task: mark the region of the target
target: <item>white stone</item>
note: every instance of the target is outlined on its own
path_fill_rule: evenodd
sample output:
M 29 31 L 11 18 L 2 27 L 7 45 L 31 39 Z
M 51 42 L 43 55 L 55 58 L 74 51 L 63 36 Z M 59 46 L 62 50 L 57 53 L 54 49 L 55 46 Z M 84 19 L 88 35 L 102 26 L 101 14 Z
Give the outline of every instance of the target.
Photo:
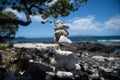
M 64 29 L 69 29 L 69 26 L 66 24 L 57 24 L 54 28 L 55 30 Z
M 110 61 L 112 61 L 116 58 L 112 57 L 109 57 L 99 56 L 95 56 L 91 57 L 99 61 L 104 61 L 104 59 L 106 59 Z
M 54 51 L 57 53 L 54 55 L 58 55 L 58 57 L 61 56 L 67 56 L 72 55 L 74 54 L 70 51 L 63 51 L 59 49 Z
M 79 64 L 75 64 L 76 70 L 80 70 L 81 68 Z
M 70 71 L 70 70 L 75 69 L 75 58 L 72 56 L 68 56 L 67 58 L 67 56 L 63 58 L 57 58 L 59 57 L 55 58 L 57 57 L 51 59 L 51 64 L 57 68 L 57 69 L 60 68 L 64 68 Z
M 104 61 L 105 58 L 102 56 L 95 55 L 97 56 L 93 56 L 92 58 L 97 60 L 100 61 Z
M 61 78 L 73 78 L 73 73 L 64 71 L 58 71 L 56 75 Z
M 29 61 L 30 62 L 34 62 L 31 58 Z
M 60 30 L 56 30 L 55 33 L 56 37 L 64 36 L 68 36 L 69 33 L 65 30 L 64 29 L 62 30 L 61 28 Z
M 113 57 L 108 57 L 107 59 L 110 61 L 114 61 L 115 58 Z
M 71 43 L 72 45 L 72 41 L 66 37 L 64 36 L 60 36 L 60 38 L 58 42 L 60 44 L 64 46 L 70 46 Z
M 68 25 L 63 23 L 61 20 L 57 20 L 55 23 L 55 27 L 53 27 L 57 30 L 58 29 L 68 29 L 70 27 Z
M 57 68 L 57 69 L 60 68 L 64 68 L 68 70 L 76 69 L 75 68 L 75 59 L 72 52 L 70 51 L 66 51 L 56 50 L 56 52 L 54 58 L 51 59 L 51 64 Z

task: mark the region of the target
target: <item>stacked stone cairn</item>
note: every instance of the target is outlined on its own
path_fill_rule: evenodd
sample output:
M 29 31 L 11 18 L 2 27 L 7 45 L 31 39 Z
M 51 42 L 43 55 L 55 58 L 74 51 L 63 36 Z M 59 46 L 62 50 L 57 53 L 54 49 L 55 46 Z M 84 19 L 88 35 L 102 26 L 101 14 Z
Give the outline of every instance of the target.
M 60 49 L 55 50 L 55 56 L 51 59 L 51 63 L 54 67 L 55 66 L 56 71 L 55 69 L 56 73 L 57 71 L 57 76 L 62 77 L 70 77 L 74 75 L 75 74 L 71 73 L 72 70 L 73 72 L 76 68 L 77 67 L 78 68 L 79 67 L 81 67 L 77 65 L 77 66 L 76 65 L 75 62 L 75 58 L 73 54 L 73 52 L 69 51 L 64 51 L 59 48 Z M 72 41 L 71 40 L 67 38 L 68 34 L 69 34 L 67 30 L 69 27 L 66 23 L 65 25 L 61 20 L 59 20 L 55 22 L 55 28 L 54 26 L 55 34 L 55 41 L 58 45 L 59 43 L 59 46 L 63 46 L 67 47 L 71 45 Z

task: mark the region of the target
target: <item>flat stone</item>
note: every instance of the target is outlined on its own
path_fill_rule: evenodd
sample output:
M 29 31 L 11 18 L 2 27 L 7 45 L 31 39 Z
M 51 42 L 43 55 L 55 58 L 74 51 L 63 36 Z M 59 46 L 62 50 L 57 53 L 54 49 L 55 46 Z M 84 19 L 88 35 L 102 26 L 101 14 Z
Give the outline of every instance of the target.
M 60 44 L 64 46 L 70 46 L 71 43 L 72 45 L 72 41 L 66 37 L 65 36 L 61 36 L 58 42 Z
M 54 27 L 55 30 L 64 29 L 69 29 L 69 26 L 66 24 L 56 24 L 58 25 Z
M 73 78 L 73 73 L 64 71 L 58 71 L 56 75 L 61 78 Z
M 60 30 L 56 30 L 55 33 L 56 37 L 59 36 L 57 37 L 64 36 L 68 36 L 69 32 L 68 34 L 67 30 L 62 29 L 64 30 L 62 30 L 61 28 Z
M 54 55 L 63 56 L 67 56 L 72 55 L 74 54 L 70 51 L 63 51 L 59 49 L 54 51 L 57 53 Z

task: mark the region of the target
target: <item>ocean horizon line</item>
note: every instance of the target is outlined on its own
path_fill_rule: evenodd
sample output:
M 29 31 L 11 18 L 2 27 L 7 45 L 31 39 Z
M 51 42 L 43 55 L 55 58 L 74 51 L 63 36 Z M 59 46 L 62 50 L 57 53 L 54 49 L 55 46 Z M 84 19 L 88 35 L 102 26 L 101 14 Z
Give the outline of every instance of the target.
M 68 38 L 73 37 L 120 37 L 120 35 L 71 35 L 73 36 L 68 36 Z M 54 36 L 48 37 L 29 37 L 19 36 L 14 38 L 54 38 Z

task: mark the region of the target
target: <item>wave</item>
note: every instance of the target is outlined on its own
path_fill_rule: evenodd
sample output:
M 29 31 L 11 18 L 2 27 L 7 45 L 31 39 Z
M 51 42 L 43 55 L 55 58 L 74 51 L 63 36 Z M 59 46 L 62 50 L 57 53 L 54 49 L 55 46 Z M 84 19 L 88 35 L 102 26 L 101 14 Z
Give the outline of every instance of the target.
M 116 46 L 120 45 L 120 39 L 113 39 L 109 40 L 98 40 L 96 41 L 102 44 L 109 45 L 116 45 Z

